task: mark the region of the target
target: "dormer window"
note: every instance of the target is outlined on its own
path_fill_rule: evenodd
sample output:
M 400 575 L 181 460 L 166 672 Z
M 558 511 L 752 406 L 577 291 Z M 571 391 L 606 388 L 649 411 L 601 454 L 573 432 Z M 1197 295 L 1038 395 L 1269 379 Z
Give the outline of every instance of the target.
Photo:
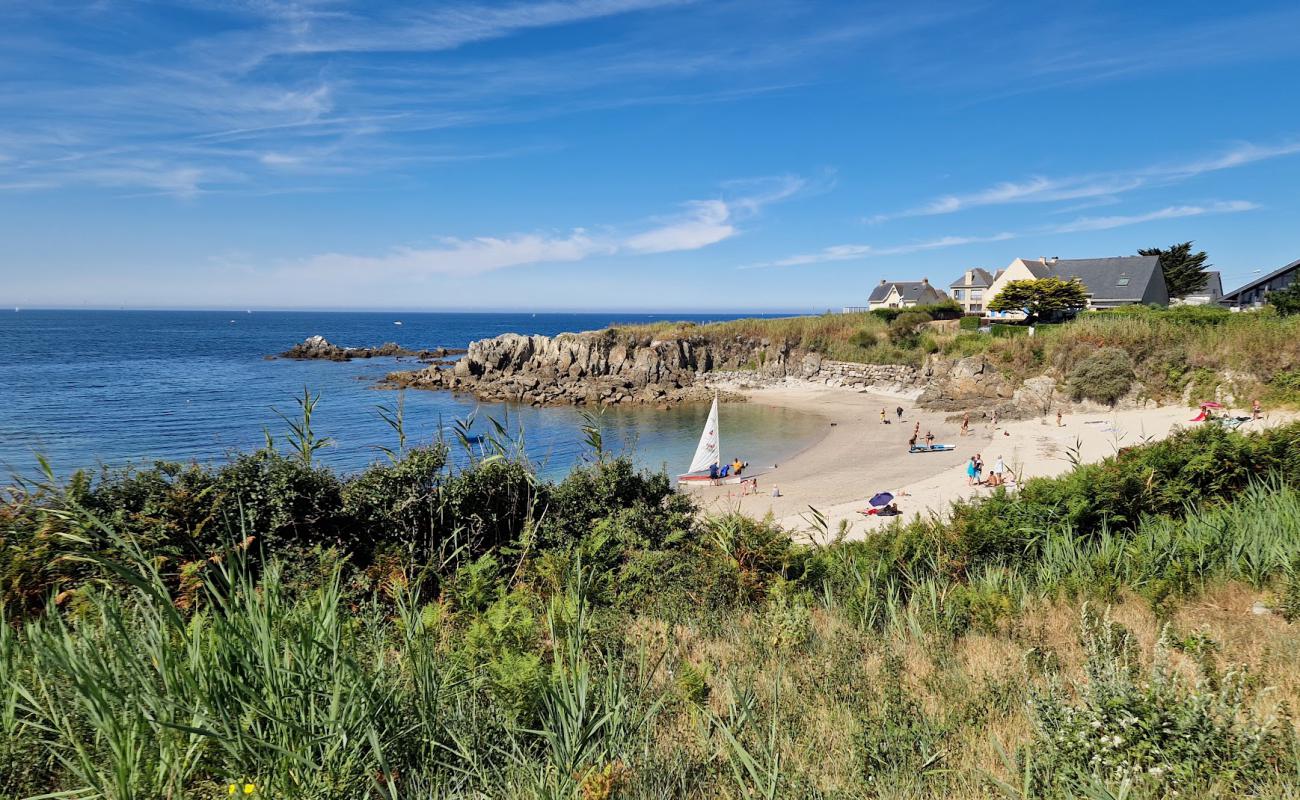
M 1117 279 L 1117 286 L 1129 286 L 1131 278 L 1124 276 Z

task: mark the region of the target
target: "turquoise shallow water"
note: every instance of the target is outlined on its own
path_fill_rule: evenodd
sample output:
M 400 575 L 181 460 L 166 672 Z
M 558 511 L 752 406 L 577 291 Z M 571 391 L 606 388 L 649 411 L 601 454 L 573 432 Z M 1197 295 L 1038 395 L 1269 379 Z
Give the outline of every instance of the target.
M 220 463 L 232 453 L 262 446 L 266 429 L 278 435 L 285 428 L 272 409 L 291 414 L 304 385 L 321 394 L 315 427 L 336 442 L 319 455 L 324 462 L 345 472 L 358 469 L 380 457 L 378 446 L 392 446 L 395 437 L 376 412 L 378 404 L 395 402 L 397 393 L 371 388 L 388 371 L 417 365 L 392 359 L 359 360 L 343 363 L 265 359 L 316 333 L 340 345 L 365 346 L 394 340 L 408 347 L 464 346 L 469 341 L 508 332 L 552 334 L 655 319 L 723 320 L 735 315 L 539 314 L 273 312 L 71 311 L 25 310 L 0 314 L 0 473 L 30 475 L 40 452 L 64 475 L 78 468 L 146 463 L 159 459 Z M 583 454 L 582 419 L 575 409 L 480 404 L 472 398 L 441 392 L 407 391 L 405 398 L 409 442 L 429 442 L 455 421 L 477 413 L 476 432 L 488 433 L 487 417 L 507 420 L 545 476 L 563 475 Z M 708 409 L 701 405 L 663 411 L 645 408 L 612 408 L 603 416 L 607 449 L 630 452 L 645 466 L 681 471 L 688 465 Z M 824 431 L 821 418 L 773 408 L 724 404 L 721 422 L 724 456 L 739 456 L 758 466 L 781 461 L 814 441 Z

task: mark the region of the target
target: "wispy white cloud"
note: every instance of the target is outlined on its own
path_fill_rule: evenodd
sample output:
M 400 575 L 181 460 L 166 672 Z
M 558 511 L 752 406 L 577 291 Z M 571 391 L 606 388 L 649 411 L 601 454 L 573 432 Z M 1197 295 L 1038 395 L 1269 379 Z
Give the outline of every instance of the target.
M 1260 205 L 1247 201 L 1223 201 L 1205 205 L 1187 205 L 1171 206 L 1145 213 L 1132 215 L 1116 215 L 1100 217 L 1081 217 L 1071 222 L 1051 227 L 1035 233 L 1062 234 L 1106 230 L 1154 221 L 1218 214 L 1235 213 L 1258 209 Z
M 481 237 L 470 239 L 442 238 L 436 246 L 427 248 L 398 247 L 381 256 L 365 256 L 331 253 L 314 256 L 303 265 L 308 272 L 360 278 L 394 275 L 418 276 L 427 275 L 468 276 L 526 264 L 578 261 L 597 254 L 611 254 L 617 250 L 613 244 L 593 239 L 585 230 L 576 229 L 565 235 L 522 234 L 503 237 Z
M 57 4 L 24 11 L 0 37 L 0 70 L 12 79 L 0 92 L 0 114 L 22 147 L 0 146 L 9 159 L 0 163 L 0 189 L 101 185 L 128 192 L 160 190 L 155 181 L 134 183 L 130 161 L 165 161 L 171 171 L 199 170 L 196 182 L 179 181 L 176 196 L 235 191 L 262 192 L 317 177 L 324 188 L 340 174 L 403 179 L 437 152 L 446 163 L 564 147 L 530 128 L 507 146 L 485 152 L 462 131 L 484 125 L 526 125 L 548 118 L 628 107 L 736 102 L 817 79 L 810 65 L 869 40 L 940 23 L 951 15 L 887 10 L 863 19 L 818 10 L 766 9 L 766 13 L 696 0 L 546 0 L 489 4 L 460 0 L 431 5 L 415 2 L 365 4 L 355 0 L 311 2 L 185 0 L 193 20 L 178 26 L 148 5 L 107 2 L 101 9 Z M 595 45 L 544 39 L 485 58 L 474 48 L 490 42 L 633 14 L 638 24 L 621 27 Z M 98 32 L 107 17 L 127 38 L 111 47 Z M 148 31 L 148 47 L 129 40 L 134 31 Z
M 876 246 L 865 244 L 846 244 L 827 247 L 817 252 L 797 255 L 774 261 L 745 265 L 737 269 L 753 269 L 798 266 L 831 262 L 857 260 L 871 257 L 899 255 L 947 248 L 970 244 L 1000 241 L 1015 238 L 1016 234 L 1006 232 L 985 236 L 946 236 L 929 240 L 889 246 Z
M 1043 176 L 1034 176 L 1019 182 L 1003 182 L 971 193 L 944 195 L 912 208 L 896 212 L 878 214 L 868 219 L 872 224 L 903 218 L 943 215 L 980 207 L 1027 203 L 1050 203 L 1078 200 L 1107 200 L 1134 190 L 1179 182 L 1207 173 L 1239 167 L 1261 161 L 1300 154 L 1300 139 L 1273 145 L 1243 143 L 1217 154 L 1187 162 L 1150 165 L 1130 171 L 1051 178 Z
M 596 232 L 580 227 L 566 233 L 522 233 L 499 237 L 441 238 L 433 247 L 398 247 L 378 256 L 330 253 L 314 256 L 290 268 L 307 273 L 351 276 L 359 279 L 392 274 L 411 276 L 471 276 L 506 268 L 534 264 L 579 261 L 598 256 L 643 255 L 696 250 L 725 241 L 741 233 L 740 223 L 759 214 L 765 206 L 796 196 L 808 183 L 797 176 L 783 176 L 734 184 L 753 187 L 758 191 L 725 199 L 692 200 L 684 203 L 679 214 L 655 218 L 626 230 L 606 229 Z
M 891 256 L 984 243 L 1047 235 L 1060 235 L 1107 230 L 1157 221 L 1199 216 L 1245 212 L 1261 208 L 1258 204 L 1243 199 L 1196 205 L 1171 206 L 1138 214 L 1097 217 L 1080 217 L 1066 223 L 1029 229 L 1019 232 L 1005 232 L 981 236 L 945 236 L 925 241 L 888 246 L 878 246 L 867 244 L 844 244 L 831 246 L 812 253 L 800 254 L 777 260 L 741 266 L 741 270 L 811 265 L 830 262 L 850 261 L 883 256 Z

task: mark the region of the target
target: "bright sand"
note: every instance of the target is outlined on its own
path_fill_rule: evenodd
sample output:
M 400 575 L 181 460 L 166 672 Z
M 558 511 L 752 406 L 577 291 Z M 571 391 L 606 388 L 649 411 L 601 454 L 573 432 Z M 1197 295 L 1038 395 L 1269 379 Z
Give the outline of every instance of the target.
M 1164 438 L 1181 427 L 1190 427 L 1195 411 L 1177 406 L 1092 413 L 1065 413 L 1058 428 L 1054 411 L 1049 417 L 1000 422 L 996 428 L 978 411 L 972 413 L 969 434 L 960 436 L 961 421 L 946 421 L 952 413 L 917 410 L 910 398 L 863 393 L 856 389 L 794 384 L 745 391 L 751 403 L 784 407 L 821 416 L 826 422 L 826 437 L 789 460 L 776 466 L 751 463 L 748 474 L 758 475 L 758 495 L 743 495 L 739 486 L 700 487 L 689 490 L 706 511 L 736 510 L 759 518 L 771 513 L 786 529 L 811 531 L 811 506 L 826 516 L 832 534 L 845 519 L 850 527 L 849 538 L 860 538 L 896 518 L 861 515 L 872 495 L 884 491 L 894 493 L 905 520 L 917 515 L 945 514 L 954 500 L 989 494 L 993 489 L 969 485 L 965 465 L 972 454 L 982 454 L 985 478 L 1000 455 L 1008 471 L 1021 480 L 1059 474 L 1071 468 L 1073 458 L 1092 463 L 1114 454 L 1118 449 Z M 936 443 L 956 445 L 955 451 L 909 454 L 908 441 L 919 419 L 921 442 L 930 430 Z M 726 459 L 744 457 L 743 443 L 726 439 L 726 405 L 719 414 Z M 1243 432 L 1293 420 L 1297 415 L 1271 412 L 1261 420 L 1244 424 Z M 773 486 L 779 486 L 781 498 L 770 497 Z M 894 411 L 900 405 L 905 409 L 901 422 Z M 879 421 L 882 407 L 890 424 Z

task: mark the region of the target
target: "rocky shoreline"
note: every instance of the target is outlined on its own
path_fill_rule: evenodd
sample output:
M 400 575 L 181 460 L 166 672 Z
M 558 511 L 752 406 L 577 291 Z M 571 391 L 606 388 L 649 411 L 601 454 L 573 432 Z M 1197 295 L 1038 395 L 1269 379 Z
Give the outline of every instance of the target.
M 716 390 L 730 399 L 743 399 L 746 390 L 796 382 L 854 388 L 869 393 L 904 397 L 925 408 L 942 411 L 996 410 L 1006 418 L 1044 413 L 1042 409 L 1062 401 L 1054 379 L 1046 376 L 1015 385 L 982 355 L 954 359 L 932 354 L 922 366 L 839 362 L 824 358 L 821 354 L 767 339 L 690 337 L 659 340 L 632 337 L 613 329 L 553 336 L 507 334 L 470 343 L 464 356 L 452 364 L 433 364 L 420 370 L 391 372 L 380 385 L 392 388 L 410 388 L 466 392 L 485 402 L 515 402 L 541 406 L 649 404 L 663 406 L 712 398 Z
M 412 350 L 401 346 L 393 342 L 388 342 L 376 347 L 344 347 L 333 344 L 322 336 L 315 335 L 284 352 L 267 358 L 280 358 L 298 360 L 317 360 L 346 361 L 379 357 L 413 357 L 425 361 L 432 361 L 466 353 L 466 349 L 442 347 L 431 349 Z

